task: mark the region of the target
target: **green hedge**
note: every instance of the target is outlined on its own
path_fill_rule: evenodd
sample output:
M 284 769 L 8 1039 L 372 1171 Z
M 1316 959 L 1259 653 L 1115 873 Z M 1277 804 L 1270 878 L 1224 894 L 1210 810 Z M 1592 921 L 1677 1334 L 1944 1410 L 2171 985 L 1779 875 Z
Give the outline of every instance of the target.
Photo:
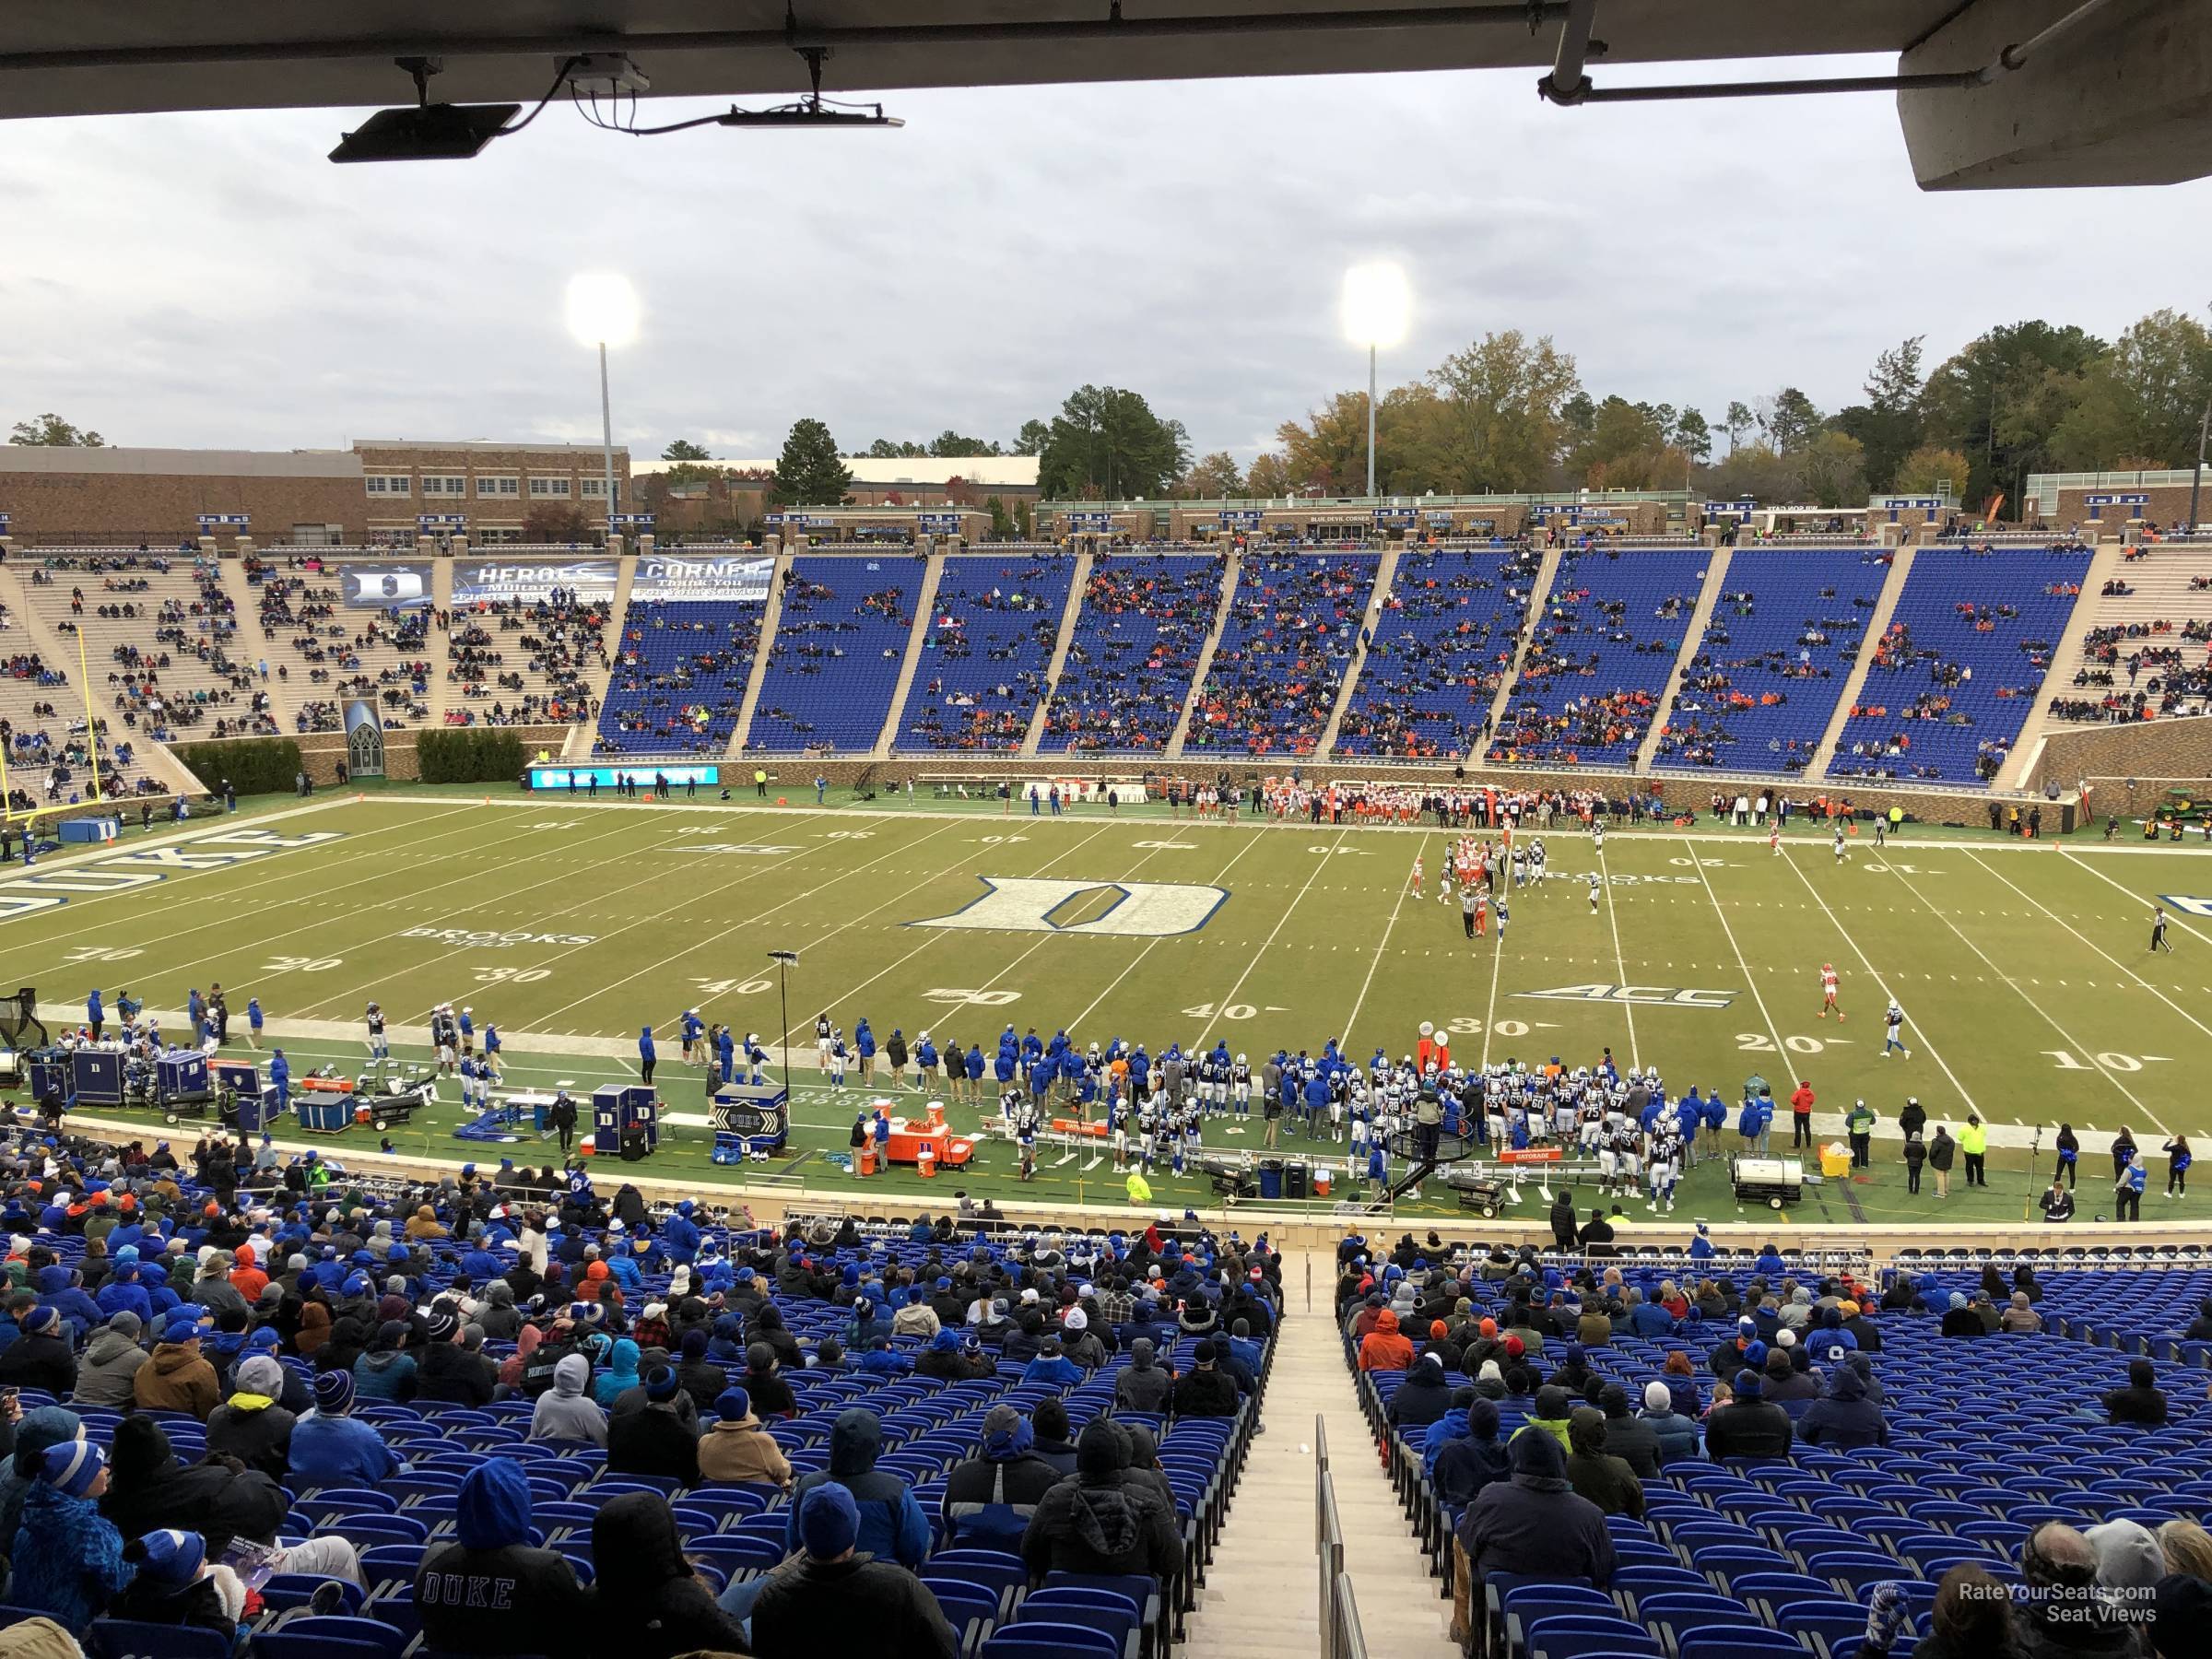
M 173 751 L 208 793 L 218 792 L 226 779 L 239 795 L 294 792 L 302 763 L 298 743 L 291 738 L 259 737 L 180 746 Z
M 522 774 L 526 762 L 523 739 L 512 729 L 479 726 L 422 731 L 416 740 L 420 781 L 426 783 L 512 782 Z

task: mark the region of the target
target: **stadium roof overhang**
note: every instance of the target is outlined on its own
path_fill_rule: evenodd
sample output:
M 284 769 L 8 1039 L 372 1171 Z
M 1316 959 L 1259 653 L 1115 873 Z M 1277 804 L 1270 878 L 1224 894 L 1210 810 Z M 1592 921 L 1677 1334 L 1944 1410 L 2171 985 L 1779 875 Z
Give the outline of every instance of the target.
M 415 84 L 395 59 L 435 60 L 430 97 L 441 103 L 536 102 L 576 54 L 619 53 L 651 83 L 646 96 L 753 99 L 806 92 L 814 63 L 825 92 L 1078 82 L 1554 66 L 1564 39 L 1589 42 L 1572 55 L 1614 97 L 1612 65 L 1877 53 L 1899 58 L 1897 97 L 1921 182 L 1932 185 L 2152 182 L 2212 171 L 2212 7 L 2198 0 L 1475 0 L 1456 5 L 1376 4 L 1371 0 L 364 0 L 314 7 L 291 0 L 232 0 L 217 6 L 147 6 L 141 0 L 19 0 L 0 9 L 0 117 L 412 103 Z M 1987 85 L 1990 64 L 2056 23 L 2069 29 L 2065 44 Z

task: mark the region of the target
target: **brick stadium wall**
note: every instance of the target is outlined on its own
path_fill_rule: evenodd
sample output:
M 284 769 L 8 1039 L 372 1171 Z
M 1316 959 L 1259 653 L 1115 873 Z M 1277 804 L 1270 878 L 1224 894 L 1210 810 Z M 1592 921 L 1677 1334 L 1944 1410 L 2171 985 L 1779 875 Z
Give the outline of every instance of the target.
M 2093 490 L 2087 488 L 2063 488 L 2058 490 L 2057 509 L 2048 521 L 2059 527 L 2082 526 L 2085 535 L 2117 536 L 2133 516 L 2164 526 L 2183 525 L 2188 519 L 2190 490 L 2187 486 L 2116 486 L 2100 487 Z M 2150 500 L 2144 506 L 2106 506 L 2100 509 L 2100 518 L 2091 521 L 2085 498 L 2089 494 L 2147 494 Z M 2208 485 L 2206 499 L 2212 499 L 2212 485 Z M 2200 512 L 2207 512 L 2200 500 Z
M 198 514 L 250 514 L 252 533 L 267 539 L 288 537 L 294 524 L 342 524 L 349 540 L 359 541 L 368 507 L 360 477 L 341 477 L 81 473 L 0 474 L 0 509 L 9 512 L 14 556 L 20 559 L 41 543 L 148 545 L 157 550 L 171 550 L 198 535 Z
M 2070 791 L 2084 778 L 2096 780 L 2091 804 L 2099 812 L 2142 813 L 2158 805 L 2171 788 L 2193 786 L 2212 793 L 2212 715 L 2112 725 L 2087 725 L 2053 733 L 2047 738 L 2030 782 L 2038 790 L 2052 782 Z

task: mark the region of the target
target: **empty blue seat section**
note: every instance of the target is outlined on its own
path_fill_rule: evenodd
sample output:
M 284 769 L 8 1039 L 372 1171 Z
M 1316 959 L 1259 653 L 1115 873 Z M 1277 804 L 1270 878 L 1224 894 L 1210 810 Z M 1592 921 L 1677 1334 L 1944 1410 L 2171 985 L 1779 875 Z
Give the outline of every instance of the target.
M 595 747 L 599 752 L 613 754 L 722 754 L 735 727 L 756 652 L 762 606 L 724 601 L 645 601 L 631 602 L 624 618 L 608 689 L 602 706 Z
M 1214 554 L 1100 553 L 1087 581 L 1067 653 L 1049 705 L 1040 752 L 1153 753 L 1165 749 L 1190 693 L 1197 663 L 1218 606 L 1226 561 Z
M 1999 772 L 2035 704 L 2055 647 L 2065 630 L 2093 555 L 2082 547 L 1979 549 L 1947 546 L 1917 548 L 1888 626 L 1876 644 L 1863 686 L 1828 770 L 1830 777 L 1936 781 L 1971 787 L 1987 785 Z
M 1844 689 L 1889 569 L 1888 554 L 1864 548 L 1749 547 L 1735 550 L 1695 654 L 1684 672 L 1653 752 L 1653 767 L 1667 770 L 1705 768 L 1783 775 L 1803 772 L 1816 753 Z
M 801 556 L 792 563 L 746 747 L 761 752 L 849 752 L 872 750 L 880 737 L 912 625 L 912 605 L 922 578 L 922 562 L 909 555 L 876 557 Z
M 895 747 L 912 749 L 1014 751 L 1021 747 L 1043 690 L 1072 580 L 1074 559 L 1025 552 L 1018 555 L 966 555 L 945 559 L 912 686 L 900 719 Z
M 1334 746 L 1333 754 L 1454 759 L 1472 754 L 1486 734 L 1498 688 L 1512 665 L 1540 559 L 1531 551 L 1508 548 L 1409 549 L 1402 554 Z
M 1677 658 L 1704 582 L 1711 553 L 1704 548 L 1565 550 L 1488 755 L 1493 762 L 1624 767 L 1632 763 Z

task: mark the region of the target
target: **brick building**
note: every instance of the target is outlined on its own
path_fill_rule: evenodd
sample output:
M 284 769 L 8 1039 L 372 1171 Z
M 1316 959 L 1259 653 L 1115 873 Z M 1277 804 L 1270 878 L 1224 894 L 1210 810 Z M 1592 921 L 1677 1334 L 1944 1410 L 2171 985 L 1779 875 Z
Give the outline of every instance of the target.
M 0 528 L 19 548 L 44 546 L 175 546 L 200 535 L 203 514 L 222 517 L 221 538 L 250 535 L 259 545 L 359 546 L 413 542 L 427 515 L 481 544 L 522 540 L 532 508 L 580 513 L 592 534 L 605 531 L 606 504 L 603 453 L 597 446 L 546 443 L 362 441 L 345 450 L 251 451 L 0 446 Z M 619 447 L 613 453 L 618 511 L 628 491 L 629 455 Z

